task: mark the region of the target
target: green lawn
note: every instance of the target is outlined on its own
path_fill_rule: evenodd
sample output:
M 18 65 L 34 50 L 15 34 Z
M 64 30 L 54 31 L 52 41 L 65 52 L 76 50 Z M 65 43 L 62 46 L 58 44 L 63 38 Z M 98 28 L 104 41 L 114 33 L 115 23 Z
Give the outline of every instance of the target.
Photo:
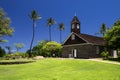
M 36 62 L 26 64 L 8 65 L 0 65 L 0 80 L 120 80 L 120 65 L 109 64 L 105 63 L 91 61 L 85 60 L 66 59 L 65 59 L 45 59 L 41 60 L 37 60 Z

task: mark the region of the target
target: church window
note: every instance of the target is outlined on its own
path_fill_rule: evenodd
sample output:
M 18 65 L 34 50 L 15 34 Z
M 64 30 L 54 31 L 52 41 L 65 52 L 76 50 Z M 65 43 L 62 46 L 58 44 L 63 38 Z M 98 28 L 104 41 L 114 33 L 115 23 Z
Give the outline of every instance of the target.
M 72 29 L 76 28 L 75 27 L 73 23 L 72 25 Z
M 74 34 L 71 36 L 71 40 L 75 40 L 75 35 Z
M 96 54 L 99 54 L 99 46 L 96 46 Z
M 79 29 L 79 24 L 77 24 L 77 29 Z

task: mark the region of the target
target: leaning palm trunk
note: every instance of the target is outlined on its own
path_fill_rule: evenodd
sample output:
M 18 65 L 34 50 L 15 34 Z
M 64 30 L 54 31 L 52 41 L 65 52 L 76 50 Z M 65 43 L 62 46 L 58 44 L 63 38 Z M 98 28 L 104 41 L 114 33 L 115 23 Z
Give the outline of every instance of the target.
M 32 53 L 32 47 L 34 39 L 35 31 L 35 20 L 33 20 L 33 29 L 32 34 L 32 38 L 31 42 L 30 47 L 29 57 L 31 57 Z
M 30 17 L 33 21 L 33 27 L 32 38 L 30 46 L 30 47 L 29 51 L 30 49 L 29 53 L 29 57 L 31 57 L 32 53 L 32 47 L 34 39 L 35 28 L 34 30 L 35 26 L 35 21 L 41 19 L 41 18 L 37 13 L 35 10 L 33 10 L 30 16 Z

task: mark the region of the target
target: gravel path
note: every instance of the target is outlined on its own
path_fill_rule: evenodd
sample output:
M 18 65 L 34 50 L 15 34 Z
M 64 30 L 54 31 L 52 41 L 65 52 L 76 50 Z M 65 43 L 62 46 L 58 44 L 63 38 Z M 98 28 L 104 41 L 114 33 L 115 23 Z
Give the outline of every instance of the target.
M 95 58 L 93 59 L 87 59 L 89 60 L 98 62 L 102 62 L 111 64 L 115 64 L 120 65 L 120 62 L 108 61 L 107 61 L 100 59 Z

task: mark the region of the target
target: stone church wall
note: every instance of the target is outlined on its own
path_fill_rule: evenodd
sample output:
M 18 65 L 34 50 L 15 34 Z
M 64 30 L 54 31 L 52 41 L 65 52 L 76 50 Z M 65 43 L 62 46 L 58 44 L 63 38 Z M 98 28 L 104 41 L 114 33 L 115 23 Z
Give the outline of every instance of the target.
M 76 49 L 77 50 L 77 57 L 76 58 L 95 58 L 95 57 L 100 57 L 100 55 L 99 52 L 97 52 L 96 48 L 100 46 L 91 45 L 91 44 L 86 44 L 86 45 L 73 45 L 73 46 L 63 46 L 63 52 L 62 52 L 62 57 L 65 57 L 67 58 L 70 57 L 70 55 L 73 55 L 73 52 L 72 51 L 73 49 Z M 72 58 L 73 56 L 71 56 Z M 98 50 L 99 51 L 99 50 Z

